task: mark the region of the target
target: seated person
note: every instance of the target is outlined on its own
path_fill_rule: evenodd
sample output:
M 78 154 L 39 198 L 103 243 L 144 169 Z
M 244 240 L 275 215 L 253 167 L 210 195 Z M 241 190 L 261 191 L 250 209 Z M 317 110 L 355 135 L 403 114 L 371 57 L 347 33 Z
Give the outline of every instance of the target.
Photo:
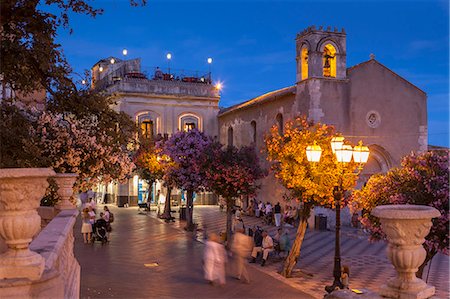
M 252 258 L 251 263 L 255 263 L 256 262 L 256 258 L 258 253 L 261 252 L 263 253 L 263 259 L 261 265 L 262 266 L 264 266 L 268 257 L 268 254 L 274 250 L 273 242 L 272 238 L 268 235 L 267 231 L 263 231 L 262 234 L 262 242 L 261 246 L 257 246 L 257 245 L 255 241 L 255 247 L 253 247 L 252 254 L 251 253 Z

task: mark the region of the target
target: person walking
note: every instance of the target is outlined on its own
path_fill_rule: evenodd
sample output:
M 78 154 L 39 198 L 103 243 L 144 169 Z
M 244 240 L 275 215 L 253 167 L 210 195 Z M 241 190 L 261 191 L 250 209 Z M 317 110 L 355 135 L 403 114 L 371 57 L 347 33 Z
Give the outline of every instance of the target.
M 277 203 L 274 207 L 274 211 L 275 223 L 276 227 L 280 227 L 281 223 L 281 207 L 279 202 L 277 202 Z
M 211 233 L 206 243 L 204 254 L 204 276 L 207 281 L 211 284 L 218 282 L 222 287 L 226 283 L 225 274 L 226 252 L 224 246 L 220 243 L 219 238 L 216 233 Z
M 82 214 L 81 213 L 82 221 L 82 225 L 81 232 L 83 235 L 84 243 L 87 243 L 91 241 L 92 233 L 92 226 L 90 220 L 89 210 L 88 208 L 84 208 Z
M 253 242 L 251 237 L 245 235 L 243 229 L 238 229 L 234 235 L 232 244 L 231 249 L 235 263 L 236 274 L 236 278 L 246 283 L 250 283 L 250 280 L 246 265 L 247 261 L 246 260 L 249 255 L 251 250 L 253 246 Z

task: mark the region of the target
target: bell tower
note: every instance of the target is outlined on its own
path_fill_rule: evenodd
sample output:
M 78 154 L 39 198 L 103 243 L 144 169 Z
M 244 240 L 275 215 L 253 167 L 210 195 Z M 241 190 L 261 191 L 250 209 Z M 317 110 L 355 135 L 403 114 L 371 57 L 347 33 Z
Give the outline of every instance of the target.
M 343 28 L 340 32 L 336 27 L 332 30 L 330 26 L 325 30 L 321 25 L 318 30 L 314 25 L 297 34 L 296 43 L 297 77 L 296 79 L 297 83 L 306 79 L 311 78 L 346 79 L 346 34 Z

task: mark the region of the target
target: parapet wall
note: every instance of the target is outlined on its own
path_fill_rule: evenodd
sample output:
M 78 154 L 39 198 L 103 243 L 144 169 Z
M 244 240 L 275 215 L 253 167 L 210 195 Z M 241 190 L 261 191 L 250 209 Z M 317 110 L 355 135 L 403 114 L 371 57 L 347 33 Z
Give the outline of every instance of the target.
M 40 254 L 45 260 L 45 269 L 40 279 L 36 281 L 31 281 L 28 279 L 5 279 L 0 281 L 0 298 L 79 298 L 80 294 L 80 266 L 74 255 L 73 249 L 74 245 L 73 227 L 79 210 L 63 210 L 48 224 L 32 242 L 30 245 L 31 250 Z

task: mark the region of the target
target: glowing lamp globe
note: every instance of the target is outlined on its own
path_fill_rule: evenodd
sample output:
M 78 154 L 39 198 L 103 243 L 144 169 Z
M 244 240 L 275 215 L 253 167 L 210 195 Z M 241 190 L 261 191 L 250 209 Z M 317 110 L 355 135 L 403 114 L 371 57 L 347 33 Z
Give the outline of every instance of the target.
M 128 53 L 127 49 L 123 49 L 122 53 L 125 57 Z
M 351 146 L 349 145 L 343 145 L 342 148 L 338 149 L 336 149 L 335 154 L 338 161 L 339 162 L 344 163 L 348 163 L 351 161 L 353 153 L 353 150 Z
M 169 52 L 166 56 L 169 61 L 172 57 L 172 54 L 170 53 Z
M 319 162 L 321 156 L 322 150 L 320 146 L 316 144 L 308 146 L 307 146 L 306 150 L 307 160 L 310 162 Z
M 213 58 L 208 58 L 207 60 L 208 64 L 211 64 L 213 60 L 211 59 Z
M 101 65 L 99 68 L 99 72 L 103 72 L 103 67 Z
M 341 136 L 337 136 L 332 138 L 331 143 L 332 152 L 335 153 L 337 149 L 341 149 L 344 144 L 344 140 L 345 138 Z
M 358 163 L 363 164 L 367 163 L 369 156 L 369 149 L 367 146 L 363 146 L 361 142 L 360 144 L 354 147 L 353 152 L 353 158 L 354 162 Z
M 111 58 L 110 63 L 113 64 L 115 63 L 115 59 L 113 58 Z

